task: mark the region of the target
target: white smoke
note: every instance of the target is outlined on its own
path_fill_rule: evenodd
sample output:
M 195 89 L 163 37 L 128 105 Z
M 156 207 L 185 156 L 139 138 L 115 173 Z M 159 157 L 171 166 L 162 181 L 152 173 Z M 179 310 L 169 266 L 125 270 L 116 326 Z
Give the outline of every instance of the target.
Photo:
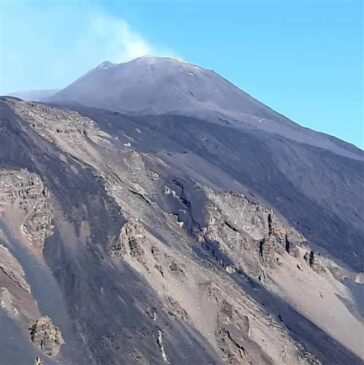
M 76 6 L 71 2 L 42 2 L 36 5 L 31 2 L 18 0 L 13 2 L 7 2 L 1 6 L 0 45 L 0 94 L 5 94 L 17 90 L 54 89 L 62 88 L 89 70 L 106 60 L 116 63 L 124 62 L 144 55 L 163 56 L 175 57 L 174 52 L 160 44 L 156 44 L 147 39 L 141 32 L 137 30 L 125 19 L 109 13 L 93 2 L 81 2 Z

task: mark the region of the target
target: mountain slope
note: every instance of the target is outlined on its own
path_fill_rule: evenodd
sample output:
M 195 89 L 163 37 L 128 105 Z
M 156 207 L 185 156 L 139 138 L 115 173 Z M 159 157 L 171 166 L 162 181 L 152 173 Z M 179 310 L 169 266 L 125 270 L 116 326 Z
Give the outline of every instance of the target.
M 142 58 L 123 65 L 104 63 L 55 96 L 52 104 L 27 103 L 17 98 L 0 97 L 0 323 L 8 335 L 0 334 L 2 353 L 0 364 L 176 364 L 361 364 L 363 359 L 363 279 L 364 153 L 353 146 L 298 126 L 252 98 L 212 72 L 172 59 Z M 129 106 L 128 113 L 119 111 Z
M 120 64 L 103 63 L 52 97 L 50 101 L 75 102 L 107 109 L 134 112 L 141 112 L 161 114 L 166 112 L 181 111 L 187 112 L 199 109 L 222 111 L 227 110 L 250 114 L 254 111 L 260 110 L 261 116 L 268 109 L 247 94 L 243 92 L 212 71 L 176 59 L 145 56 L 129 62 Z
M 298 202 L 292 208 L 310 209 L 316 221 L 324 216 L 307 203 L 308 199 L 296 192 L 267 158 L 269 154 L 258 156 L 256 146 L 262 151 L 264 139 L 257 139 L 253 132 L 245 136 L 234 130 L 204 121 L 175 116 L 161 117 L 132 117 L 84 107 L 77 112 L 11 99 L 1 101 L 1 141 L 4 147 L 0 156 L 1 170 L 5 180 L 0 181 L 2 214 L 1 245 L 7 248 L 24 273 L 29 305 L 14 291 L 12 282 L 23 275 L 17 264 L 1 267 L 11 281 L 1 281 L 4 321 L 16 338 L 15 345 L 28 351 L 8 351 L 4 364 L 15 361 L 20 365 L 28 363 L 38 355 L 47 364 L 117 364 L 172 363 L 231 364 L 249 362 L 256 364 L 360 363 L 362 323 L 358 307 L 347 285 L 355 286 L 358 278 L 355 271 L 347 270 L 317 251 L 315 241 L 308 241 L 283 218 L 278 197 L 286 204 L 285 194 Z M 52 324 L 61 331 L 64 344 L 59 345 L 50 339 L 51 357 L 32 344 L 27 329 L 38 319 L 48 315 Z M 262 194 L 268 186 L 275 205 L 280 209 L 264 208 L 267 195 Z M 246 155 L 240 160 L 250 177 L 241 172 L 235 158 Z M 317 236 L 323 238 L 327 232 L 312 226 Z M 243 151 L 231 150 L 232 146 L 245 146 Z M 302 226 L 313 224 L 313 219 Z
M 210 120 L 220 124 L 235 124 L 239 127 L 251 126 L 269 133 L 277 134 L 304 143 L 327 149 L 344 156 L 363 160 L 363 156 L 360 150 L 335 138 L 324 135 L 299 126 L 252 97 L 229 82 L 213 71 L 175 59 L 145 56 L 123 64 L 103 63 L 48 99 L 48 101 L 67 105 L 78 104 L 121 112 L 149 114 L 162 114 L 169 113 L 186 115 Z

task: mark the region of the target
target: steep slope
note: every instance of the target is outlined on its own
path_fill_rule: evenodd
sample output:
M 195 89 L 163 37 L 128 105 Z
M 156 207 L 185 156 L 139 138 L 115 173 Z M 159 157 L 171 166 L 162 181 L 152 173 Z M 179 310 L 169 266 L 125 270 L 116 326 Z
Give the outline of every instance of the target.
M 7 348 L 6 357 L 1 357 L 0 364 L 31 364 L 37 354 L 47 364 L 118 364 L 145 363 L 158 364 L 163 361 L 162 348 L 178 363 L 211 363 L 217 356 L 200 334 L 177 318 L 172 321 L 165 309 L 158 312 L 158 321 L 152 315 L 154 308 L 163 308 L 158 295 L 149 288 L 142 277 L 123 262 L 113 262 L 110 258 L 109 249 L 118 238 L 124 219 L 115 201 L 108 196 L 105 189 L 87 163 L 76 160 L 53 141 L 38 133 L 27 123 L 18 118 L 10 108 L 1 103 L 1 141 L 3 145 L 0 157 L 3 174 L 10 177 L 14 172 L 8 166 L 14 166 L 22 181 L 19 186 L 22 192 L 19 199 L 18 194 L 14 194 L 14 201 L 6 201 L 1 218 L 2 226 L 1 244 L 7 248 L 23 268 L 33 298 L 42 316 L 48 316 L 59 329 L 65 342 L 61 347 L 60 355 L 50 357 L 31 346 L 32 335 L 26 331 L 39 319 L 36 311 L 29 317 L 21 316 L 12 323 L 9 333 L 14 333 L 12 345 L 2 342 Z M 39 250 L 32 240 L 25 233 L 22 212 L 24 203 L 33 197 L 31 180 L 27 176 L 43 181 L 50 193 L 50 198 L 54 205 L 54 230 L 50 234 L 43 250 Z M 51 114 L 45 116 L 50 123 L 60 118 L 60 127 L 66 138 L 65 145 L 69 142 L 82 147 L 75 127 L 63 123 L 70 121 L 75 122 L 75 113 Z M 6 189 L 14 189 L 18 184 L 5 184 Z M 88 121 L 79 117 L 79 122 L 89 125 Z M 40 128 L 41 132 L 47 133 L 47 129 Z
M 12 346 L 5 337 L 0 339 L 7 349 L 4 363 L 29 364 L 39 356 L 45 364 L 154 364 L 170 363 L 229 364 L 360 364 L 363 356 L 361 342 L 364 322 L 351 287 L 361 290 L 360 259 L 354 252 L 361 254 L 361 189 L 364 175 L 362 162 L 251 128 L 243 130 L 234 126 L 181 116 L 132 116 L 80 106 L 71 110 L 6 98 L 0 102 L 0 149 L 1 246 L 8 258 L 1 267 L 8 281 L 0 281 L 4 294 L 0 322 L 16 338 Z M 38 345 L 43 332 L 48 333 L 46 350 Z M 39 328 L 37 337 L 27 330 Z M 330 203 L 330 194 L 336 198 L 335 205 Z M 21 294 L 29 304 L 17 299 Z M 290 158 L 282 162 L 288 151 Z
M 175 115 L 135 117 L 84 107 L 76 107 L 79 112 L 97 121 L 100 127 L 111 135 L 117 137 L 121 148 L 125 144 L 148 153 L 153 153 L 172 163 L 192 178 L 203 183 L 210 182 L 218 189 L 236 191 L 251 194 L 279 212 L 284 219 L 301 231 L 319 248 L 324 250 L 337 260 L 349 266 L 356 271 L 363 271 L 363 256 L 362 239 L 364 232 L 361 222 L 364 215 L 364 197 L 361 193 L 364 185 L 364 163 L 358 160 L 339 156 L 325 149 L 303 144 L 252 128 L 242 129 L 233 125 L 220 126 L 205 120 Z

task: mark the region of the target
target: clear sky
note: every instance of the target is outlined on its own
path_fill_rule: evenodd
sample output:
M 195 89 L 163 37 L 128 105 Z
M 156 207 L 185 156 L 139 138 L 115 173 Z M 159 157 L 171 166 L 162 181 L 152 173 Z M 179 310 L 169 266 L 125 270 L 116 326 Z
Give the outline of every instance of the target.
M 21 90 L 62 88 L 91 68 L 106 60 L 121 62 L 146 54 L 178 57 L 207 68 L 213 69 L 253 96 L 302 125 L 336 136 L 364 148 L 363 83 L 363 0 L 328 1 L 324 0 L 258 1 L 106 1 L 34 1 L 0 0 L 0 94 Z

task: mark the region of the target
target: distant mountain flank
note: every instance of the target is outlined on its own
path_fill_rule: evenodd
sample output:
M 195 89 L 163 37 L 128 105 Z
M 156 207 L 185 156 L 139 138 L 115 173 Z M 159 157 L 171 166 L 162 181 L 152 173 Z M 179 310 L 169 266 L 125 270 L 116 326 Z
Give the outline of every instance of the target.
M 46 100 L 55 94 L 60 90 L 56 89 L 50 89 L 48 90 L 35 90 L 19 91 L 10 93 L 9 96 L 11 96 L 19 98 L 26 101 L 44 101 Z
M 157 114 L 181 111 L 192 111 L 202 109 L 217 111 L 231 111 L 249 113 L 256 112 L 259 108 L 264 113 L 264 106 L 214 72 L 177 59 L 146 56 L 121 64 L 113 64 L 106 61 L 51 97 L 49 101 L 76 102 L 91 106 L 127 112 L 141 112 Z
M 363 158 L 360 150 L 354 146 L 327 135 L 303 128 L 259 101 L 237 87 L 215 72 L 178 59 L 161 57 L 145 56 L 125 63 L 117 64 L 106 61 L 85 74 L 65 88 L 48 98 L 48 102 L 71 105 L 77 104 L 126 113 L 149 114 L 159 115 L 169 113 L 186 115 L 207 119 L 221 123 L 227 123 L 240 125 L 245 124 L 304 143 L 326 148 L 345 156 L 357 158 Z

